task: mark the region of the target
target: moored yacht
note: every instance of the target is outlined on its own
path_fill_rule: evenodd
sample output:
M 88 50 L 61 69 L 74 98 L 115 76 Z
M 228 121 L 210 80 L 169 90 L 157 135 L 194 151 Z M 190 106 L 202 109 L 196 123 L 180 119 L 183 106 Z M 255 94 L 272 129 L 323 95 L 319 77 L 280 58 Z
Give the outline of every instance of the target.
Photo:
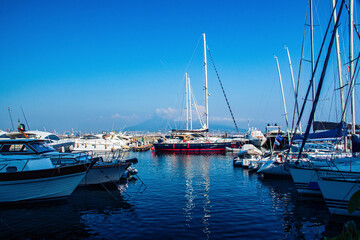
M 133 164 L 137 163 L 137 159 L 121 160 L 121 152 L 117 151 L 108 156 L 103 162 L 103 156 L 96 156 L 89 152 L 64 153 L 60 153 L 48 145 L 44 140 L 30 139 L 16 139 L 8 141 L 15 141 L 20 146 L 17 146 L 25 149 L 21 151 L 13 151 L 11 147 L 8 147 L 8 143 L 3 139 L 4 146 L 1 150 L 0 148 L 0 154 L 7 155 L 37 156 L 50 159 L 53 165 L 61 167 L 65 166 L 69 166 L 91 162 L 95 163 L 89 171 L 86 176 L 81 179 L 80 186 L 106 183 L 119 181 L 126 169 Z
M 263 133 L 259 130 L 255 128 L 250 128 L 247 133 L 246 137 L 249 141 L 250 144 L 252 144 L 257 147 L 260 147 L 264 145 L 266 141 L 266 138 Z
M 53 164 L 51 158 L 37 154 L 35 149 L 43 147 L 39 140 L 27 139 L 10 139 L 8 140 L 0 140 L 0 203 L 6 203 L 24 201 L 50 199 L 68 197 L 75 189 L 94 163 L 89 161 L 63 166 Z
M 208 96 L 207 65 L 206 55 L 207 49 L 205 37 L 205 34 L 203 34 L 204 54 L 204 62 L 205 84 L 204 88 L 205 98 L 205 120 L 203 123 L 200 113 L 198 112 L 201 122 L 202 128 L 197 130 L 188 129 L 184 130 L 172 130 L 173 135 L 171 139 L 161 139 L 156 143 L 154 145 L 154 150 L 161 152 L 191 152 L 195 153 L 208 152 L 214 153 L 215 152 L 226 152 L 226 147 L 230 147 L 232 141 L 231 139 L 213 138 L 209 137 L 209 126 L 208 103 Z
M 127 149 L 130 141 L 122 136 L 118 134 L 112 133 L 108 134 L 95 134 L 97 135 L 90 134 L 86 134 L 79 138 L 74 139 L 75 142 L 74 147 L 74 151 L 98 151 L 102 152 L 106 151 L 106 152 L 110 151 L 113 152 L 117 150 L 120 150 Z

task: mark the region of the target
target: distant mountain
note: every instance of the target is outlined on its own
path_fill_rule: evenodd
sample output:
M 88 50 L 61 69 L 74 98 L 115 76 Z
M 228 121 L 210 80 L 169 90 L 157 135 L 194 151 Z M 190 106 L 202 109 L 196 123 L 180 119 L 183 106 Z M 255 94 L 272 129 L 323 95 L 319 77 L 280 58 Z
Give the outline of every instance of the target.
M 185 125 L 184 123 L 176 122 L 171 122 L 171 120 L 161 118 L 161 117 L 156 116 L 143 122 L 133 126 L 127 127 L 123 130 L 128 131 L 143 131 L 156 132 L 160 131 L 163 132 L 167 132 L 177 128 L 174 126 L 178 126 L 177 129 L 185 129 Z M 223 124 L 215 124 L 209 123 L 211 132 L 215 131 L 226 132 L 236 132 L 236 130 L 234 126 Z M 199 123 L 195 123 L 197 124 L 193 124 L 193 129 L 199 129 L 201 128 Z M 248 130 L 244 129 L 239 129 L 240 132 L 245 132 Z

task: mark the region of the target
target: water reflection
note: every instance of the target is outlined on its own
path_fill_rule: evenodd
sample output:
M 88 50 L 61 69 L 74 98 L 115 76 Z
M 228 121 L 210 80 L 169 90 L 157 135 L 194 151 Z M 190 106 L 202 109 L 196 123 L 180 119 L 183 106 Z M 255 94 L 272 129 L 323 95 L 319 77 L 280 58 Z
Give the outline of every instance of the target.
M 184 196 L 186 200 L 184 204 L 183 211 L 185 218 L 185 226 L 189 229 L 194 229 L 194 227 L 199 225 L 198 219 L 194 218 L 194 215 L 199 216 L 199 211 L 201 208 L 202 214 L 201 220 L 202 231 L 206 239 L 210 238 L 210 221 L 211 216 L 210 185 L 211 183 L 209 174 L 211 159 L 214 158 L 214 154 L 205 154 L 183 153 L 179 154 L 167 153 L 159 153 L 151 155 L 157 162 L 157 166 L 165 167 L 162 161 L 171 159 L 171 170 L 172 174 L 177 174 L 184 177 Z M 223 157 L 226 154 L 222 154 Z
M 189 229 L 192 218 L 192 211 L 195 207 L 195 203 L 194 200 L 196 196 L 195 194 L 194 196 L 193 177 L 193 173 L 190 168 L 191 168 L 191 160 L 189 156 L 185 156 L 184 159 L 185 175 L 186 183 L 185 196 L 186 200 L 185 207 L 183 208 L 186 220 L 186 225 Z
M 204 227 L 203 231 L 206 235 L 206 238 L 209 239 L 210 235 L 211 231 L 210 233 L 209 224 L 210 226 L 209 220 L 211 216 L 210 212 L 211 214 L 210 207 L 211 209 L 209 192 L 210 186 L 210 182 L 209 177 L 210 176 L 206 175 L 204 177 L 204 195 L 205 199 L 203 201 L 203 208 L 204 214 L 203 219 L 202 217 Z
M 296 191 L 293 181 L 284 179 L 267 179 L 259 178 L 260 182 L 265 186 L 268 187 L 273 208 L 276 212 L 280 213 L 281 221 L 281 225 L 285 233 L 285 238 L 289 238 L 289 235 L 293 236 L 297 239 L 302 239 L 309 238 L 309 234 L 312 235 L 310 239 L 317 239 L 322 238 L 322 234 L 325 230 L 326 220 L 329 218 L 330 214 L 322 198 L 304 197 L 299 195 Z
M 47 202 L 25 203 L 20 204 L 4 205 L 0 208 L 0 232 L 3 239 L 53 239 L 57 238 L 64 239 L 68 239 L 87 238 L 98 234 L 93 231 L 92 221 L 95 217 L 98 225 L 107 220 L 105 219 L 117 212 L 121 214 L 123 209 L 131 209 L 133 206 L 126 201 L 116 188 L 110 191 L 117 199 L 115 200 L 108 192 L 103 189 L 80 189 L 75 190 L 71 197 L 67 199 Z

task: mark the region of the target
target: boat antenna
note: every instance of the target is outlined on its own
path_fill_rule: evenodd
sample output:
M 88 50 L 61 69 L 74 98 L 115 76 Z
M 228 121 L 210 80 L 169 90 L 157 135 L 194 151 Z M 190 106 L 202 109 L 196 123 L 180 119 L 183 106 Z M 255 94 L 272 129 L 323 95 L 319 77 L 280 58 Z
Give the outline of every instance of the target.
M 20 106 L 22 113 L 26 123 L 28 130 L 30 130 L 30 129 L 27 119 L 23 110 L 22 106 Z
M 12 118 L 10 110 L 10 107 L 8 107 L 8 111 L 9 113 L 10 119 L 12 126 L 13 130 L 12 128 L 13 132 L 15 128 L 14 127 L 14 126 Z

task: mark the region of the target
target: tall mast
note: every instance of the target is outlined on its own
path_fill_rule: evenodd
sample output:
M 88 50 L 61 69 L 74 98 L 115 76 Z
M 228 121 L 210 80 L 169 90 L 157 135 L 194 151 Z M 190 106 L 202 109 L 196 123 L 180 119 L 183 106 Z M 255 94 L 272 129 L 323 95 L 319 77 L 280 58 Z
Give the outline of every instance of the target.
M 192 97 L 191 99 L 192 93 L 190 81 L 190 77 L 188 77 L 188 88 L 189 94 L 188 92 L 189 96 L 188 94 L 189 102 L 189 115 L 190 127 L 191 131 L 193 129 L 192 126 Z
M 185 93 L 186 97 L 186 130 L 190 129 L 189 128 L 189 101 L 188 86 L 188 80 L 187 73 L 185 73 L 186 85 L 186 95 Z
M 339 80 L 340 98 L 342 112 L 346 111 L 345 110 L 345 105 L 343 88 L 342 69 L 340 53 L 340 48 L 339 39 L 338 28 L 336 28 L 335 36 L 336 52 L 337 58 L 338 76 Z M 337 19 L 337 15 L 335 10 L 333 10 L 333 20 L 335 26 Z M 347 151 L 347 136 L 344 136 L 344 141 L 345 151 Z M 346 122 L 346 115 L 344 114 L 342 114 L 342 121 L 345 122 Z M 332 0 L 332 5 L 334 9 L 336 6 L 336 4 L 335 0 Z
M 343 112 L 345 108 L 344 94 L 343 91 L 343 86 L 342 71 L 340 53 L 340 48 L 339 39 L 338 28 L 336 28 L 335 38 L 336 50 L 337 60 L 338 72 L 339 82 L 340 92 L 341 108 Z M 335 24 L 337 20 L 337 16 L 336 11 L 333 11 L 333 18 L 334 24 Z M 336 5 L 335 0 L 332 0 L 332 5 L 334 9 Z M 346 122 L 346 117 L 344 113 L 343 116 L 342 121 Z
M 354 2 L 355 1 L 351 0 L 349 2 L 349 56 L 350 66 L 350 70 L 351 90 L 352 88 L 351 97 L 351 107 L 352 127 L 352 133 L 354 134 L 356 133 L 355 124 L 355 89 L 354 82 L 355 84 L 354 73 L 354 61 L 353 63 L 354 57 L 354 41 L 353 43 L 354 35 L 353 31 L 354 25 L 354 20 L 353 16 L 354 8 Z
M 314 59 L 314 38 L 313 34 L 314 30 L 313 21 L 313 0 L 310 0 L 310 24 L 311 42 L 311 64 L 312 74 L 314 71 L 315 66 Z M 312 99 L 314 102 L 315 96 L 315 80 L 313 77 L 312 88 Z M 314 121 L 316 121 L 316 117 L 314 114 Z
M 206 124 L 206 129 L 209 129 L 209 125 L 208 108 L 208 89 L 207 72 L 207 67 L 206 50 L 206 42 L 205 33 L 203 33 L 204 51 L 204 65 L 205 83 L 205 106 Z
M 292 65 L 291 59 L 288 47 L 286 45 L 285 48 L 287 51 L 287 52 L 289 63 L 291 74 L 293 86 L 294 93 L 295 99 L 295 103 L 297 115 L 299 116 L 299 111 L 297 95 L 296 87 L 294 77 Z M 300 127 L 300 132 L 302 132 L 301 125 L 300 123 L 299 129 Z M 294 116 L 292 117 L 295 117 L 295 113 Z
M 279 75 L 280 84 L 281 88 L 283 101 L 285 114 L 285 117 L 287 129 L 288 139 L 290 139 L 289 126 L 288 122 L 287 111 L 285 99 L 283 87 L 281 74 L 279 65 L 278 58 L 274 55 L 275 60 L 276 58 L 277 67 Z

